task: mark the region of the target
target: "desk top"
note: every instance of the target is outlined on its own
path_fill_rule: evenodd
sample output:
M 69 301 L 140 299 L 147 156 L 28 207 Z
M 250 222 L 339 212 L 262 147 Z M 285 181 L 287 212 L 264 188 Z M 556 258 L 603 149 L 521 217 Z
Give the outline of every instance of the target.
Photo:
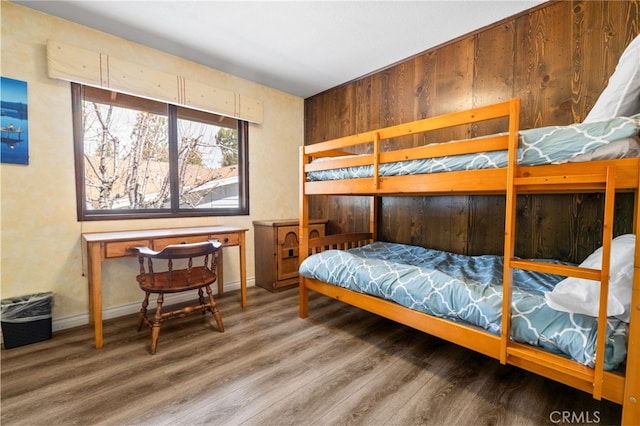
M 184 236 L 210 234 L 243 233 L 249 230 L 246 228 L 227 226 L 206 226 L 203 227 L 167 228 L 162 229 L 136 230 L 109 232 L 83 233 L 82 236 L 86 242 L 97 242 L 124 241 L 133 239 L 160 238 L 176 236 Z

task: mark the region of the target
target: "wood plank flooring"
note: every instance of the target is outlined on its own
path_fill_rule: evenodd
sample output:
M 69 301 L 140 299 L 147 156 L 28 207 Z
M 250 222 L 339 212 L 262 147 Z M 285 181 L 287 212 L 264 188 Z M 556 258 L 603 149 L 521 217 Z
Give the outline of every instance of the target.
M 319 295 L 312 294 L 309 319 L 298 318 L 297 289 L 274 294 L 253 286 L 248 292 L 248 308 L 241 310 L 238 292 L 230 292 L 217 299 L 226 333 L 218 333 L 212 316 L 193 316 L 164 323 L 156 355 L 149 355 L 150 331 L 136 332 L 134 315 L 105 322 L 105 347 L 94 350 L 92 328 L 87 326 L 55 333 L 51 340 L 1 351 L 1 425 L 191 425 L 195 424 L 246 425 L 472 425 L 519 425 L 562 424 L 562 413 L 573 413 L 573 423 L 620 424 L 621 408 L 614 403 L 594 401 L 589 395 L 523 371 L 433 337 Z

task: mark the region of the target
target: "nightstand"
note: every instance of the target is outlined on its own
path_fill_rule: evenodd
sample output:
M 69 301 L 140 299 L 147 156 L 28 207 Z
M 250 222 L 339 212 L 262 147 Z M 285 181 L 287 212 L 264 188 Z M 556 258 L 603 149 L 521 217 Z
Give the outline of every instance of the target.
M 255 257 L 255 284 L 268 290 L 275 292 L 298 285 L 298 273 L 299 261 L 298 257 L 299 243 L 299 220 L 286 220 L 254 221 Z M 309 220 L 309 238 L 317 238 L 325 235 L 327 220 Z

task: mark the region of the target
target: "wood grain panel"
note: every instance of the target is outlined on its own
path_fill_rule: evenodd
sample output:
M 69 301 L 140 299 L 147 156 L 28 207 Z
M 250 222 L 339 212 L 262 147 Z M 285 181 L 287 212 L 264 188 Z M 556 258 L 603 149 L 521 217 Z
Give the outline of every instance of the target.
M 355 119 L 356 133 L 362 133 L 373 129 L 382 127 L 380 123 L 380 118 L 377 112 L 380 108 L 380 104 L 382 100 L 380 82 L 380 76 L 376 75 L 361 79 L 354 83 L 356 87 L 355 96 L 355 103 L 356 112 Z
M 313 196 L 310 201 L 310 210 L 313 214 L 313 218 L 324 218 L 331 217 L 327 230 L 327 234 L 333 234 L 351 232 L 369 232 L 369 221 L 370 201 L 369 197 L 351 197 L 329 196 Z
M 616 201 L 614 211 L 614 215 L 615 219 L 614 224 L 614 235 L 621 235 L 627 233 L 634 233 L 633 215 L 629 213 L 633 211 L 635 197 L 633 193 L 618 193 L 616 196 Z
M 416 118 L 421 119 L 437 115 L 434 111 L 434 107 L 435 99 L 437 95 L 435 78 L 436 68 L 435 52 L 431 51 L 418 56 L 413 61 L 415 69 L 414 77 L 415 79 L 414 84 L 416 99 Z
M 606 86 L 609 78 L 615 69 L 618 59 L 626 47 L 640 31 L 639 27 L 640 5 L 637 1 L 610 1 L 604 2 L 578 1 L 573 4 L 573 34 L 574 38 L 573 53 L 575 68 L 575 76 L 573 84 L 574 121 L 578 122 L 583 120 L 596 102 L 599 95 Z
M 400 124 L 414 120 L 415 109 L 413 92 L 414 84 L 414 72 L 413 61 L 408 61 L 390 68 L 382 72 L 382 85 L 381 89 L 386 95 L 383 99 L 381 115 L 383 119 L 384 127 Z
M 556 2 L 518 18 L 516 24 L 516 42 L 514 94 L 522 99 L 521 128 L 529 128 L 553 125 L 565 125 L 573 122 L 571 111 L 571 84 L 574 72 L 571 54 L 572 46 L 572 2 Z
M 473 85 L 474 37 L 469 36 L 456 43 L 443 46 L 435 51 L 431 58 L 435 63 L 435 75 L 434 82 L 435 86 L 431 116 L 469 109 L 473 107 Z M 432 132 L 428 134 L 437 142 L 468 137 L 472 131 L 466 126 Z
M 382 207 L 381 211 L 383 212 L 378 230 L 379 234 L 379 239 L 386 241 L 395 241 L 415 245 L 425 246 L 427 242 L 425 239 L 426 236 L 425 227 L 430 226 L 428 213 L 425 209 L 424 197 L 384 197 L 382 200 Z M 398 223 L 402 223 L 407 226 L 397 226 Z
M 518 226 L 515 252 L 519 257 L 536 258 L 553 258 L 578 263 L 582 262 L 594 249 L 602 245 L 603 194 L 559 194 L 557 195 L 521 195 L 518 200 L 517 207 Z M 633 227 L 632 218 L 628 213 L 633 211 L 633 194 L 629 193 L 616 194 L 614 236 L 632 232 Z
M 478 106 L 507 101 L 513 97 L 514 84 L 515 42 L 515 20 L 510 20 L 499 25 L 493 26 L 475 36 L 475 58 L 474 66 L 477 77 L 473 79 L 474 106 Z
M 551 257 L 555 254 L 556 258 L 567 259 L 566 253 L 568 244 L 575 244 L 577 235 L 570 231 L 583 220 L 580 214 L 582 210 L 577 205 L 581 197 L 574 195 L 537 195 L 528 197 L 530 215 L 528 223 L 531 230 L 529 245 L 526 257 Z M 577 207 L 573 212 L 572 207 Z M 571 215 L 566 214 L 571 211 Z
M 413 244 L 453 252 L 464 253 L 467 246 L 468 196 L 438 196 L 436 197 L 386 197 L 382 198 L 381 217 L 381 224 L 379 228 L 379 240 L 395 241 L 407 244 Z
M 516 96 L 522 99 L 520 127 L 524 129 L 577 122 L 585 117 L 604 87 L 626 45 L 640 32 L 640 2 L 633 1 L 551 1 L 517 15 L 414 56 L 387 68 L 319 94 L 305 100 L 305 143 L 312 143 L 384 126 L 466 109 Z M 504 216 L 504 203 L 491 196 L 455 197 L 384 197 L 381 203 L 380 238 L 471 254 L 500 252 L 503 232 L 500 222 Z M 554 257 L 576 262 L 583 260 L 599 244 L 601 205 L 594 194 L 569 196 L 526 196 L 518 200 L 518 236 L 516 251 L 521 256 Z M 369 204 L 355 197 L 314 197 L 309 204 L 314 218 L 330 218 L 329 233 L 368 231 Z M 454 129 L 387 144 L 419 145 L 491 131 L 493 123 L 472 128 Z M 616 201 L 615 235 L 631 231 L 632 194 L 622 194 Z
M 400 124 L 414 120 L 415 108 L 415 99 L 413 95 L 414 89 L 414 74 L 415 70 L 412 60 L 392 67 L 381 73 L 382 93 L 386 94 L 381 105 L 382 109 L 379 111 L 380 121 L 384 123 L 384 127 Z M 386 151 L 394 149 L 407 148 L 415 145 L 413 143 L 414 136 L 381 141 L 380 151 Z
M 493 195 L 491 196 L 473 196 L 469 198 L 469 210 L 467 240 L 468 243 L 467 254 L 471 255 L 490 254 L 502 255 L 504 253 L 505 197 L 500 195 Z
M 511 20 L 499 25 L 493 26 L 475 36 L 474 72 L 476 76 L 473 80 L 473 103 L 475 107 L 507 101 L 513 97 L 514 83 L 515 39 L 515 22 Z M 508 118 L 478 123 L 474 126 L 473 135 L 482 135 L 500 132 L 508 129 Z

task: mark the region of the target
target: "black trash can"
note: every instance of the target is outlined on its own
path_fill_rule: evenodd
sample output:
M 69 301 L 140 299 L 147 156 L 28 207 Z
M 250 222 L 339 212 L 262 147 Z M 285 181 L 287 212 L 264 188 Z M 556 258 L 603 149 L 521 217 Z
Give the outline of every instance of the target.
M 50 339 L 52 336 L 52 319 L 51 310 L 53 299 L 53 292 L 46 292 L 17 297 L 4 299 L 0 301 L 0 316 L 4 347 L 8 349 Z

